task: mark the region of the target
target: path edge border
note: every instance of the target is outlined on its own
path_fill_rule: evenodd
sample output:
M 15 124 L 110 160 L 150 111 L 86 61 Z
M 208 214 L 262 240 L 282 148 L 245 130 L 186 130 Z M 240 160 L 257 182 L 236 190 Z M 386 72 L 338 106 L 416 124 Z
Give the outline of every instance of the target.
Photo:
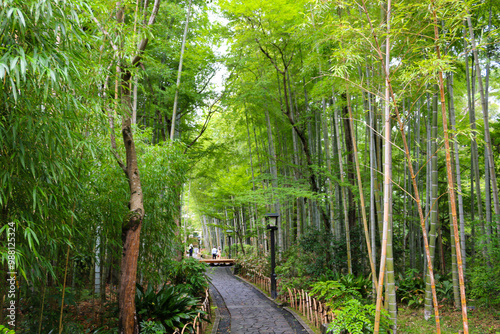
M 233 267 L 231 271 L 233 275 L 233 276 L 252 287 L 253 289 L 257 291 L 269 300 L 275 304 L 279 307 L 288 312 L 298 321 L 307 332 L 309 334 L 315 334 L 313 330 L 309 327 L 297 313 L 288 307 L 282 305 L 282 304 L 278 303 L 267 295 L 264 292 L 257 288 L 255 286 L 245 279 L 239 276 L 234 274 L 234 269 Z M 211 333 L 214 334 L 216 333 Z
M 211 334 L 215 334 L 217 333 L 220 321 L 221 318 L 219 308 L 218 310 L 218 305 L 216 304 L 217 307 L 215 309 L 215 320 L 214 320 L 212 329 Z M 211 291 L 209 289 L 209 294 L 212 301 L 215 303 L 215 299 Z

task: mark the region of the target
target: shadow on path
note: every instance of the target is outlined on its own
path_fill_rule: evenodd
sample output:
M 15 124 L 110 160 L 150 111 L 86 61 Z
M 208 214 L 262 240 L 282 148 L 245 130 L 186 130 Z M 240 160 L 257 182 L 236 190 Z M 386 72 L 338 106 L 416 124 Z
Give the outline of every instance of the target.
M 298 322 L 292 314 L 287 311 L 280 308 L 263 294 L 251 285 L 233 276 L 229 268 L 225 267 L 216 267 L 208 269 L 208 275 L 212 278 L 212 283 L 210 288 L 221 315 L 221 317 L 217 334 L 303 334 L 307 333 L 303 326 Z

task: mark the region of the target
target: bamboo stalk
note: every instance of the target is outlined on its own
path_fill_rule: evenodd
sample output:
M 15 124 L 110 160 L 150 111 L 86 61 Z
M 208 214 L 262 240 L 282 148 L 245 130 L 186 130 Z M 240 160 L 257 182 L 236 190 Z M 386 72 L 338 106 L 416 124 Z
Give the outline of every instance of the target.
M 342 193 L 342 198 L 344 218 L 345 231 L 346 235 L 347 257 L 348 273 L 352 275 L 352 262 L 351 253 L 350 236 L 348 215 L 347 196 L 346 187 L 342 185 L 341 189 Z M 338 120 L 338 114 L 336 108 L 334 114 L 334 122 L 337 134 L 337 145 L 340 151 L 341 144 L 340 139 Z M 341 183 L 344 184 L 344 170 L 343 166 L 342 155 L 338 153 L 340 175 Z
M 45 296 L 46 286 L 44 285 L 43 284 L 42 294 L 42 299 L 40 315 L 39 322 L 38 334 L 42 333 L 41 332 L 43 320 L 43 314 L 45 302 Z M 43 281 L 42 279 L 42 285 L 43 283 Z
M 425 225 L 425 221 L 421 205 L 420 198 L 416 181 L 416 176 L 413 170 L 412 162 L 406 137 L 404 130 L 404 125 L 401 119 L 397 105 L 395 104 L 394 109 L 402 136 L 406 156 L 415 194 L 415 201 L 416 201 L 419 214 L 426 253 L 427 260 L 429 268 L 429 273 L 431 281 L 431 289 L 433 297 L 436 326 L 436 333 L 441 334 L 439 313 L 432 264 L 430 260 L 430 255 L 427 234 Z M 390 96 L 394 102 L 395 98 L 391 83 L 386 69 L 388 63 L 384 61 L 382 52 L 370 18 L 367 9 L 365 0 L 363 0 L 363 10 L 367 18 L 372 29 L 376 44 L 376 50 L 382 63 L 383 68 L 386 73 L 386 81 L 388 84 Z M 381 288 L 380 283 L 384 281 L 379 276 L 379 284 L 377 294 L 381 294 Z M 382 268 L 380 275 L 382 277 L 384 273 L 385 263 L 379 267 Z M 374 333 L 378 333 L 379 325 L 376 318 L 375 324 L 378 330 Z M 381 258 L 385 261 L 385 259 L 382 255 Z M 385 55 L 389 55 L 388 51 Z M 381 252 L 385 252 L 383 248 Z M 377 317 L 381 317 L 379 313 Z M 376 302 L 379 302 L 378 297 Z M 383 236 L 383 243 L 385 238 Z
M 385 121 L 384 142 L 384 200 L 383 223 L 382 241 L 379 280 L 377 290 L 376 311 L 375 315 L 374 330 L 375 334 L 379 333 L 382 302 L 382 289 L 384 281 L 384 276 L 386 267 L 387 237 L 390 221 L 389 223 L 391 204 L 390 198 L 392 185 L 391 176 L 391 132 L 390 97 L 389 91 L 390 83 L 389 71 L 390 49 L 390 41 L 389 37 L 390 30 L 391 8 L 391 0 L 388 0 L 387 7 L 387 12 L 386 25 L 387 29 L 386 48 L 386 58 L 384 71 L 386 88 L 385 91 L 385 108 L 384 117 Z M 383 62 L 383 57 L 380 58 Z
M 354 135 L 353 131 L 351 131 L 352 143 L 353 141 L 354 154 L 357 176 L 357 180 L 360 199 L 362 216 L 363 225 L 368 254 L 372 276 L 372 282 L 377 290 L 377 275 L 372 255 L 372 250 L 369 233 L 367 220 L 366 209 L 363 191 L 358 154 L 356 139 Z M 352 130 L 354 128 L 352 111 L 350 101 L 350 96 L 347 92 L 347 104 L 349 116 L 349 123 Z
M 450 200 L 452 214 L 453 230 L 455 238 L 455 244 L 459 277 L 459 281 L 461 297 L 462 310 L 462 314 L 464 334 L 468 334 L 468 326 L 466 300 L 463 267 L 462 256 L 460 244 L 460 239 L 458 230 L 457 217 L 456 201 L 453 181 L 453 177 L 451 160 L 449 140 L 445 100 L 443 74 L 441 70 L 439 70 L 438 74 L 440 93 L 442 117 L 444 136 L 446 160 L 446 165 L 448 181 L 448 189 Z M 433 15 L 434 23 L 434 31 L 436 55 L 441 60 L 439 43 L 438 45 L 439 37 L 437 15 L 437 9 L 434 5 Z M 431 4 L 435 5 L 434 0 Z

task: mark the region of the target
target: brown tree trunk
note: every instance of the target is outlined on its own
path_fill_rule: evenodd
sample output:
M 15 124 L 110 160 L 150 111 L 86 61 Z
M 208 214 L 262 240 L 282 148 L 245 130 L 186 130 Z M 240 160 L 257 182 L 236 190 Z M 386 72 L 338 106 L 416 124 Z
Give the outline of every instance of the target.
M 140 233 L 144 214 L 143 195 L 137 161 L 136 151 L 131 126 L 131 118 L 127 117 L 123 122 L 122 127 L 122 134 L 126 152 L 126 164 L 125 171 L 129 184 L 130 197 L 129 202 L 129 212 L 125 217 L 122 224 L 122 238 L 123 246 L 121 264 L 119 295 L 119 319 L 120 333 L 130 334 L 134 333 L 138 333 L 138 327 L 135 309 L 135 297 L 137 266 L 140 242 Z M 125 88 L 122 92 L 122 105 L 126 107 L 130 106 L 130 92 Z
M 131 74 L 126 68 L 139 66 L 142 55 L 148 44 L 148 39 L 144 38 L 140 42 L 130 63 L 125 63 L 121 48 L 112 45 L 119 56 L 119 67 L 118 71 L 121 76 L 121 101 L 120 110 L 122 114 L 122 134 L 126 155 L 125 163 L 123 163 L 118 153 L 114 135 L 114 118 L 111 112 L 109 118 L 111 130 L 111 144 L 115 158 L 127 177 L 129 185 L 129 211 L 122 221 L 122 252 L 119 293 L 119 334 L 135 334 L 139 332 L 135 307 L 135 297 L 137 266 L 140 244 L 140 233 L 144 214 L 143 195 L 138 166 L 136 149 L 132 132 L 132 109 L 130 85 Z M 160 5 L 160 0 L 155 0 L 149 20 L 145 24 L 151 26 L 155 21 Z M 116 19 L 118 24 L 124 24 L 125 5 L 118 1 Z
M 342 108 L 342 114 L 344 125 L 344 134 L 346 147 L 345 147 L 347 156 L 346 171 L 348 183 L 354 187 L 355 185 L 355 176 L 354 172 L 355 168 L 354 157 L 353 130 L 350 123 L 348 110 L 347 99 L 348 98 L 346 93 L 342 93 L 341 97 L 345 104 Z M 356 205 L 354 199 L 353 193 L 351 188 L 347 186 L 348 206 L 348 219 L 350 230 L 354 229 L 356 222 Z

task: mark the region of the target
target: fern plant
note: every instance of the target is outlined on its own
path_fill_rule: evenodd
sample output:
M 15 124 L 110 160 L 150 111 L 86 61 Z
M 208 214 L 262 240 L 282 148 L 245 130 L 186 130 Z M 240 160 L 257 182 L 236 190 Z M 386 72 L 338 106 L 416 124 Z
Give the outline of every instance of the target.
M 364 299 L 360 291 L 364 282 L 356 279 L 352 275 L 343 281 L 351 285 L 349 286 L 344 285 L 341 281 L 328 281 L 313 283 L 311 294 L 324 301 L 328 307 L 330 307 L 335 315 L 335 320 L 330 324 L 328 333 L 335 334 L 345 333 L 358 334 L 373 333 L 374 322 L 375 318 L 375 306 L 370 304 L 365 306 L 363 303 Z M 387 311 L 383 310 L 380 322 L 381 326 L 381 333 L 389 333 L 391 326 Z
M 358 287 L 347 287 L 343 284 L 338 281 L 326 281 L 322 282 L 317 282 L 312 285 L 311 295 L 315 296 L 324 301 L 329 306 L 333 309 L 336 309 L 341 307 L 350 300 L 355 299 L 361 299 L 362 297 Z
M 346 331 L 351 334 L 360 334 L 373 333 L 374 327 L 375 311 L 376 307 L 372 304 L 368 305 L 363 305 L 358 299 L 351 299 L 345 303 L 342 307 L 333 311 L 335 315 L 335 320 L 330 324 L 328 333 L 335 334 L 343 333 Z M 390 333 L 391 325 L 386 309 L 381 309 L 382 315 L 380 319 L 380 333 Z
M 204 314 L 201 310 L 197 309 L 198 299 L 185 293 L 181 286 L 173 286 L 165 285 L 157 292 L 151 284 L 145 289 L 137 284 L 136 304 L 137 312 L 140 321 L 146 320 L 150 319 L 159 322 L 167 329 L 182 328 L 185 324 L 193 321 L 198 314 Z

